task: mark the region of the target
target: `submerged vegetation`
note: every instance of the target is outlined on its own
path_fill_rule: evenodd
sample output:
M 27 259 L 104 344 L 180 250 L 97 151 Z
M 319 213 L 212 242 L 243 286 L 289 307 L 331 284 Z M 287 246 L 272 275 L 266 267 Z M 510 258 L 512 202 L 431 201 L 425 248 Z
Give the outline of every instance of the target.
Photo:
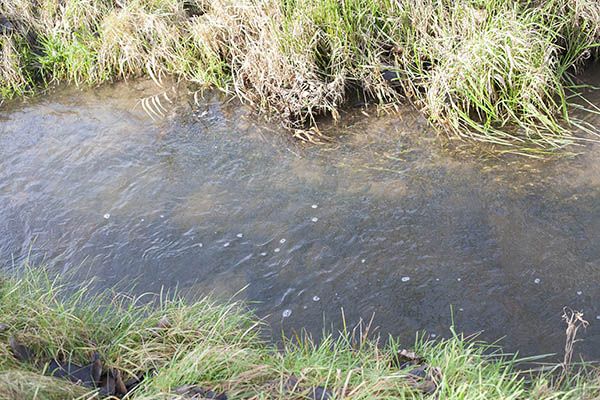
M 0 399 L 88 399 L 97 396 L 97 389 L 48 375 L 49 365 L 58 362 L 81 365 L 89 362 L 91 353 L 99 354 L 103 371 L 111 371 L 125 381 L 135 378 L 136 386 L 131 386 L 124 398 L 137 399 L 188 399 L 192 398 L 247 399 L 401 399 L 435 398 L 442 399 L 592 399 L 600 396 L 600 376 L 593 370 L 556 374 L 518 370 L 519 362 L 515 357 L 501 356 L 497 349 L 453 333 L 450 338 L 436 341 L 416 340 L 415 353 L 404 350 L 392 339 L 386 345 L 368 337 L 368 329 L 361 329 L 335 337 L 327 335 L 317 344 L 305 337 L 285 342 L 280 350 L 260 339 L 260 325 L 240 304 L 218 305 L 206 299 L 189 305 L 171 296 L 153 296 L 133 299 L 117 295 L 91 295 L 86 289 L 61 286 L 42 273 L 29 270 L 20 278 L 2 280 L 0 288 Z M 190 396 L 194 391 L 203 395 Z
M 335 116 L 348 99 L 358 97 L 382 106 L 393 106 L 408 100 L 424 111 L 433 125 L 451 134 L 507 145 L 523 144 L 539 150 L 560 147 L 572 142 L 575 124 L 568 116 L 569 89 L 575 86 L 572 76 L 597 56 L 600 39 L 600 3 L 596 0 L 343 0 L 5 0 L 0 3 L 0 98 L 26 94 L 55 83 L 95 84 L 116 79 L 149 76 L 159 83 L 164 75 L 173 75 L 189 81 L 220 88 L 267 112 L 276 113 L 298 129 L 314 122 L 315 115 L 326 113 Z

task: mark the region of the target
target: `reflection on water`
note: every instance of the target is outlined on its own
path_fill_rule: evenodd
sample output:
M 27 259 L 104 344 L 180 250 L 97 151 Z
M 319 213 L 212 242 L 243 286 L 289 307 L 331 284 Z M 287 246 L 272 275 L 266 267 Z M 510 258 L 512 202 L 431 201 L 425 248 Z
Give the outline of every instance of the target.
M 452 305 L 457 328 L 468 333 L 484 330 L 484 339 L 502 338 L 506 349 L 532 354 L 562 351 L 563 331 L 560 316 L 564 305 L 583 310 L 591 323 L 579 348 L 587 358 L 600 358 L 600 156 L 591 145 L 579 158 L 535 162 L 522 158 L 482 159 L 446 149 L 416 113 L 406 109 L 401 115 L 370 119 L 351 114 L 336 131 L 333 145 L 303 146 L 262 122 L 242 107 L 210 97 L 195 115 L 184 101 L 172 105 L 164 120 L 153 122 L 137 101 L 159 89 L 142 82 L 83 92 L 69 90 L 3 111 L 0 118 L 0 255 L 6 266 L 31 254 L 34 261 L 46 260 L 56 271 L 75 271 L 79 279 L 97 276 L 100 288 L 136 284 L 136 291 L 158 291 L 162 286 L 177 287 L 191 299 L 211 292 L 225 299 L 245 288 L 238 296 L 251 302 L 260 316 L 266 316 L 275 331 L 294 332 L 303 327 L 319 334 L 325 321 L 339 328 L 342 307 L 348 324 L 372 317 L 381 330 L 411 342 L 417 329 L 441 336 L 448 335 Z

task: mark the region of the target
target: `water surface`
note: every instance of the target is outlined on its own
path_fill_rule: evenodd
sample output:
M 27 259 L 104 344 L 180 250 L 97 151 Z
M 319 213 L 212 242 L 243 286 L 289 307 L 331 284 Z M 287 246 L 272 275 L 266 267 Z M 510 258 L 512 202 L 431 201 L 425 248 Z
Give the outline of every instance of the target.
M 515 157 L 492 158 L 448 149 L 447 141 L 437 138 L 417 112 L 406 109 L 399 114 L 370 119 L 355 111 L 347 114 L 343 123 L 328 132 L 336 138 L 330 145 L 310 146 L 291 140 L 284 130 L 262 120 L 243 107 L 209 94 L 198 108 L 180 100 L 170 103 L 162 97 L 163 112 L 152 120 L 139 100 L 162 91 L 145 81 L 83 91 L 68 89 L 22 104 L 13 104 L 0 112 L 0 259 L 7 267 L 29 258 L 35 263 L 46 262 L 55 272 L 69 271 L 83 281 L 95 276 L 97 288 L 116 287 L 142 292 L 178 287 L 190 299 L 211 293 L 226 299 L 232 296 L 251 302 L 258 315 L 267 319 L 274 333 L 293 333 L 304 327 L 317 335 L 325 325 L 341 326 L 341 309 L 349 326 L 372 315 L 380 333 L 396 335 L 411 344 L 416 331 L 425 330 L 432 336 L 447 336 L 452 314 L 458 329 L 469 334 L 482 330 L 484 339 L 506 338 L 501 342 L 508 351 L 520 350 L 522 354 L 561 353 L 564 334 L 561 313 L 565 305 L 583 311 L 590 323 L 578 348 L 587 359 L 600 359 L 600 151 L 593 145 L 581 149 L 579 158 L 538 161 Z M 600 127 L 600 118 L 589 115 L 588 121 Z M 589 99 L 600 105 L 600 95 L 592 94 Z

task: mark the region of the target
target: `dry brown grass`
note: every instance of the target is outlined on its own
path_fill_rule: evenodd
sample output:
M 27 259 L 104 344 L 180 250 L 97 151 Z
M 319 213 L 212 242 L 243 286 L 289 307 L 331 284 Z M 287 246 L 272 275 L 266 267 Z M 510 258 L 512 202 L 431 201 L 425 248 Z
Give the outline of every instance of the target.
M 450 134 L 512 146 L 525 146 L 545 149 L 560 147 L 573 142 L 566 91 L 571 76 L 597 52 L 600 39 L 600 2 L 593 0 L 560 0 L 515 2 L 511 0 L 344 0 L 71 0 L 4 0 L 0 5 L 0 15 L 15 27 L 0 35 L 1 52 L 0 88 L 3 99 L 32 90 L 37 85 L 63 81 L 92 84 L 147 75 L 160 83 L 165 75 L 173 75 L 198 84 L 216 86 L 299 129 L 314 123 L 314 116 L 327 113 L 335 118 L 348 97 L 359 96 L 379 106 L 396 105 L 408 98 L 427 114 L 433 125 Z M 389 82 L 390 73 L 396 72 L 397 80 Z

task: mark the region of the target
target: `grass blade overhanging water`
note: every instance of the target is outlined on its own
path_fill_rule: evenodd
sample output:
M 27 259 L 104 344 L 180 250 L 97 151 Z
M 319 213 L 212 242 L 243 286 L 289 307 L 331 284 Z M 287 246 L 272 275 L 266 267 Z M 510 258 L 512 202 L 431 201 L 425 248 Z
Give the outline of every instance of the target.
M 335 117 L 354 92 L 381 106 L 412 102 L 427 115 L 433 126 L 448 134 L 536 152 L 551 150 L 573 143 L 578 126 L 570 121 L 568 109 L 569 89 L 574 89 L 573 76 L 597 58 L 600 39 L 600 2 L 593 0 L 409 0 L 86 0 L 60 1 L 52 0 L 4 0 L 0 5 L 0 95 L 3 100 L 60 82 L 93 85 L 112 80 L 148 76 L 159 82 L 166 74 L 227 91 L 267 113 L 275 114 L 294 128 L 313 123 L 316 115 L 325 113 Z

